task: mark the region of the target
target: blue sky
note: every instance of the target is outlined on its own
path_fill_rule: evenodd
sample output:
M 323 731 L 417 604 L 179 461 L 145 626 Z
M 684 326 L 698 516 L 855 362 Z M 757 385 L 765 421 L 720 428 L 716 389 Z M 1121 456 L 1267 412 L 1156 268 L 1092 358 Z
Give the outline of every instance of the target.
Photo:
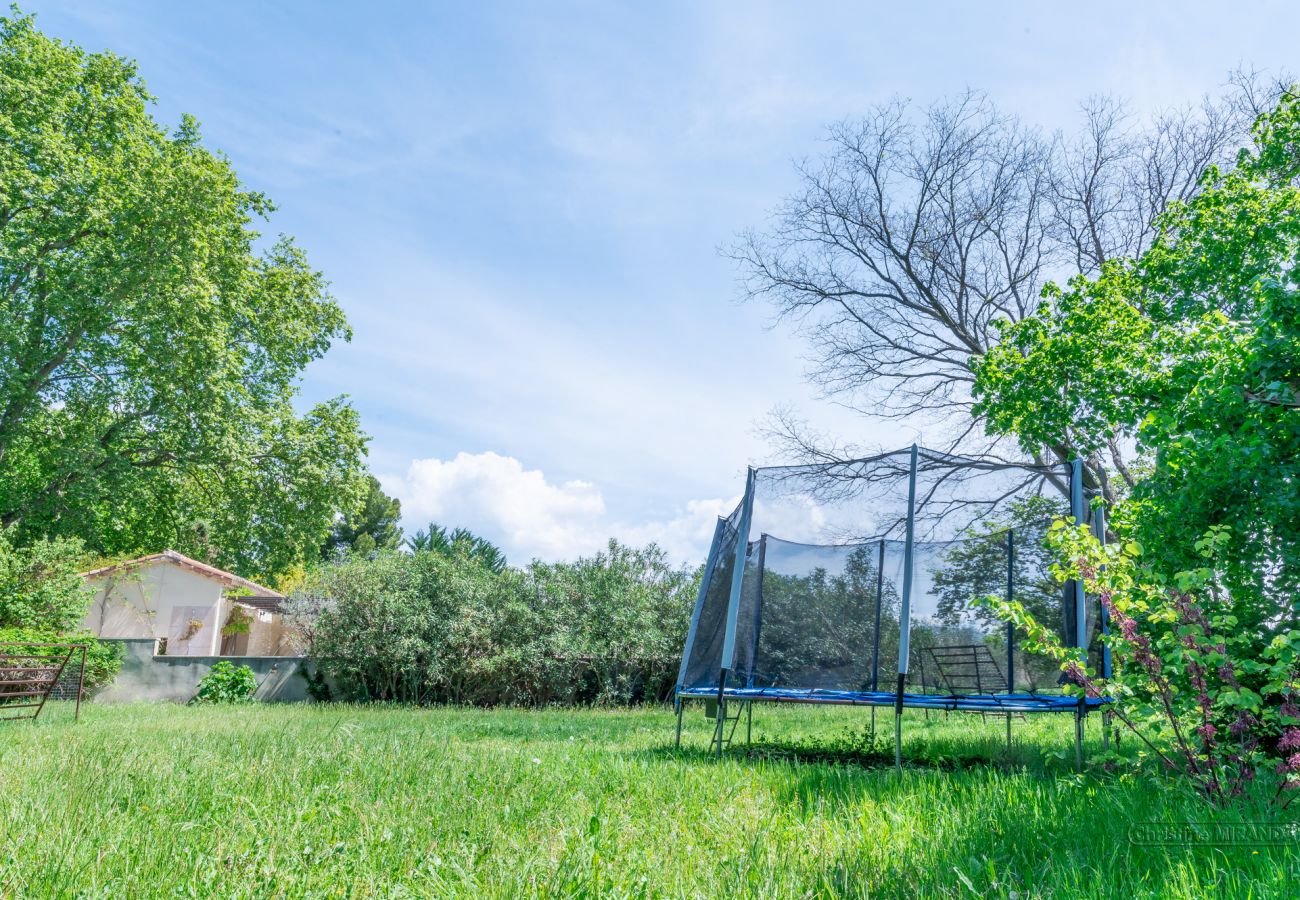
M 166 123 L 189 111 L 201 120 L 208 145 L 227 154 L 248 186 L 267 192 L 280 206 L 267 231 L 292 233 L 330 280 L 356 335 L 306 372 L 305 399 L 350 394 L 371 436 L 371 466 L 403 501 L 409 529 L 431 520 L 472 527 L 503 545 L 514 562 L 594 551 L 609 537 L 660 541 L 681 559 L 704 554 L 714 515 L 736 498 L 745 465 L 772 455 L 755 426 L 776 405 L 793 406 L 818 425 L 863 445 L 904 446 L 915 434 L 855 418 L 818 398 L 803 380 L 803 347 L 760 306 L 739 303 L 733 266 L 716 252 L 744 227 L 759 226 L 796 183 L 793 161 L 818 154 L 825 126 L 897 95 L 924 103 L 972 86 L 1043 129 L 1070 128 L 1081 100 L 1096 93 L 1117 93 L 1140 112 L 1192 101 L 1221 85 L 1234 65 L 1296 69 L 1297 4 L 1097 3 L 575 3 L 27 2 L 45 32 L 135 58 Z

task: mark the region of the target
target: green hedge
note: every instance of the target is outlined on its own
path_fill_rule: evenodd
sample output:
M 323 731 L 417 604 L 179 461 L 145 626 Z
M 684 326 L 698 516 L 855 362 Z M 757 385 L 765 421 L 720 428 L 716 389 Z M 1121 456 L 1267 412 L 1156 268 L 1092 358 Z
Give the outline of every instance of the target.
M 312 654 L 345 699 L 478 704 L 564 705 L 629 703 L 666 698 L 670 694 L 698 584 L 696 573 L 672 566 L 658 547 L 630 548 L 612 541 L 604 552 L 571 563 L 543 564 L 497 572 L 472 560 L 429 552 L 377 554 L 371 558 L 354 558 L 323 568 L 290 606 L 320 612 L 306 616 Z

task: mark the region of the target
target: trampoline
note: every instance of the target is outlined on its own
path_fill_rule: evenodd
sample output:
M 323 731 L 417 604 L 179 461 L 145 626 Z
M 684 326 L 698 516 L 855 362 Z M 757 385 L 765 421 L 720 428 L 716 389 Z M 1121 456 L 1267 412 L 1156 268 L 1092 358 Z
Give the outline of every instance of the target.
M 905 692 L 902 696 L 903 707 L 935 710 L 1023 714 L 1037 712 L 1075 712 L 1079 701 L 1076 697 L 1060 694 L 1010 693 L 1002 694 L 936 695 Z M 878 707 L 894 707 L 898 700 L 897 693 L 884 691 L 852 691 L 782 688 L 732 688 L 724 689 L 723 694 L 727 700 L 750 702 L 800 703 Z M 679 691 L 677 696 L 682 699 L 717 700 L 717 690 L 698 688 Z M 1103 705 L 1104 699 L 1088 698 L 1085 702 L 1090 709 Z
M 728 741 L 729 703 L 752 714 L 753 703 L 795 703 L 869 707 L 895 710 L 895 762 L 901 766 L 902 711 L 906 708 L 1005 716 L 1009 743 L 1012 718 L 1035 713 L 1073 713 L 1077 760 L 1081 767 L 1084 716 L 1109 701 L 1064 694 L 1056 665 L 1022 653 L 1014 630 L 978 600 L 993 595 L 1020 602 L 1069 646 L 1088 648 L 1107 675 L 1110 657 L 1095 641 L 1107 624 L 1098 604 L 1088 602 L 1081 583 L 1057 581 L 1043 540 L 1052 522 L 1063 515 L 1091 524 L 1104 536 L 1100 515 L 1092 516 L 1079 462 L 1033 465 L 939 453 L 914 445 L 906 450 L 853 460 L 749 469 L 743 497 L 731 515 L 718 519 L 684 648 L 675 691 L 678 746 L 685 703 L 702 701 L 715 721 L 711 748 L 720 755 Z

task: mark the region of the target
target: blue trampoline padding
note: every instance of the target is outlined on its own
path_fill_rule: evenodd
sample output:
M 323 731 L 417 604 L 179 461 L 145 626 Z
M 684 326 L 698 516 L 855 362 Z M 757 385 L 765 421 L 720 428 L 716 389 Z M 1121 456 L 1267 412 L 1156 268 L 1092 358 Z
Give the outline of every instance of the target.
M 904 708 L 916 708 L 979 712 L 1072 712 L 1078 708 L 1078 699 L 1070 696 L 1021 693 L 953 695 L 903 693 Z M 897 693 L 884 691 L 853 691 L 821 689 L 775 688 L 728 688 L 722 693 L 727 700 L 783 702 L 842 705 L 895 706 Z M 715 699 L 719 696 L 717 688 L 700 687 L 679 689 L 678 698 Z M 1086 707 L 1095 708 L 1110 702 L 1109 698 L 1087 698 Z

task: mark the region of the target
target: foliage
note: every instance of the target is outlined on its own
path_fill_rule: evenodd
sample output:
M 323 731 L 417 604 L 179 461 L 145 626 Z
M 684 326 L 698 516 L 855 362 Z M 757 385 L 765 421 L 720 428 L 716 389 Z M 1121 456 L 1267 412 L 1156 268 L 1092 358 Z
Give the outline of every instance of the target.
M 90 606 L 94 593 L 79 573 L 80 563 L 86 558 L 79 540 L 65 538 L 39 539 L 24 547 L 16 546 L 17 528 L 0 526 L 0 628 L 29 628 L 58 632 L 79 628 Z
M 191 702 L 197 704 L 247 703 L 251 701 L 257 688 L 255 676 L 251 668 L 246 665 L 235 666 L 230 661 L 222 660 L 214 664 L 210 670 L 200 681 L 196 695 Z
M 79 629 L 60 630 L 47 628 L 0 626 L 0 643 L 15 644 L 78 644 L 86 646 L 86 664 L 83 689 L 88 693 L 113 681 L 121 667 L 122 655 L 120 645 L 113 642 L 100 640 L 91 632 Z M 79 655 L 74 658 L 79 666 L 80 660 Z
M 856 673 L 862 680 L 851 687 L 858 690 L 875 690 L 872 679 L 875 646 L 879 648 L 878 673 L 887 676 L 897 670 L 900 598 L 891 578 L 883 581 L 879 637 L 876 641 L 876 592 L 880 585 L 877 545 L 863 545 L 849 552 L 840 571 L 833 573 L 822 565 L 803 575 L 784 573 L 768 550 L 762 596 L 763 638 L 755 665 L 769 684 L 816 685 L 830 673 Z
M 1102 641 L 1112 652 L 1113 676 L 1105 679 L 1086 661 L 1083 649 L 1064 647 L 1058 634 L 1042 626 L 1021 604 L 992 597 L 985 602 L 1029 634 L 1028 649 L 1053 657 L 1072 684 L 1088 697 L 1113 697 L 1115 715 L 1169 768 L 1192 782 L 1205 798 L 1219 805 L 1241 797 L 1259 776 L 1278 776 L 1276 795 L 1300 788 L 1300 630 L 1279 634 L 1262 654 L 1257 653 L 1253 634 L 1240 630 L 1234 604 L 1218 579 L 1221 558 L 1230 543 L 1225 530 L 1216 528 L 1195 544 L 1204 564 L 1164 583 L 1140 567 L 1140 547 L 1131 541 L 1103 546 L 1084 526 L 1070 527 L 1059 521 L 1052 531 L 1052 545 L 1063 561 L 1055 567 L 1059 579 L 1082 578 L 1088 591 L 1097 595 L 1113 626 Z
M 264 248 L 252 223 L 273 211 L 268 198 L 242 187 L 228 160 L 202 147 L 197 122 L 187 115 L 170 135 L 151 117 L 149 96 L 131 62 L 108 53 L 90 53 L 39 33 L 29 16 L 0 17 L 0 376 L 0 523 L 16 526 L 21 543 L 45 536 L 80 537 L 93 552 L 112 555 L 168 546 L 246 573 L 274 573 L 316 553 L 337 511 L 351 508 L 360 491 L 364 442 L 355 411 L 341 398 L 295 413 L 296 382 L 303 368 L 349 332 L 342 312 L 300 250 L 285 236 Z
M 524 571 L 488 566 L 473 554 L 449 555 L 427 549 L 413 553 L 380 553 L 369 559 L 352 557 L 323 568 L 314 582 L 289 601 L 295 626 L 310 629 L 312 654 L 346 699 L 491 704 L 622 702 L 667 696 L 671 688 L 697 585 L 692 575 L 669 565 L 659 548 L 632 549 L 612 542 L 606 552 L 571 563 L 535 563 Z
M 992 609 L 976 601 L 990 594 L 1005 597 L 1007 582 L 1008 532 L 1014 533 L 1011 550 L 1013 598 L 1038 620 L 1064 638 L 1063 591 L 1051 570 L 1053 560 L 1045 539 L 1054 514 L 1061 506 L 1045 496 L 1033 496 L 1012 501 L 992 517 L 977 524 L 959 540 L 943 550 L 930 572 L 936 603 L 936 623 L 945 627 L 976 626 L 985 636 L 971 635 L 969 642 L 983 640 L 1000 664 L 1005 657 L 1006 642 L 1001 630 L 989 628 L 999 619 Z M 1060 676 L 1053 665 L 1019 647 L 1015 658 L 1016 680 L 1032 690 L 1049 685 Z
M 1175 204 L 1160 218 L 1152 246 L 1136 260 L 1111 262 L 1096 279 L 1075 278 L 1066 289 L 1052 289 L 1041 312 L 1005 330 L 1005 342 L 976 364 L 980 409 L 996 432 L 1015 435 L 1029 451 L 1065 439 L 1087 451 L 1100 451 L 1110 442 L 1134 439 L 1152 462 L 1150 474 L 1139 482 L 1121 514 L 1131 522 L 1131 537 L 1143 547 L 1143 565 L 1165 583 L 1204 564 L 1194 547 L 1211 530 L 1224 544 L 1215 576 L 1231 603 L 1234 633 L 1244 641 L 1240 658 L 1260 658 L 1275 641 L 1300 625 L 1300 491 L 1300 265 L 1300 102 L 1290 94 L 1255 123 L 1253 145 L 1229 172 L 1211 166 L 1194 198 Z
M 324 672 L 319 669 L 313 671 L 305 662 L 297 670 L 300 676 L 304 679 L 307 696 L 312 700 L 318 702 L 329 702 L 334 699 L 333 692 L 328 679 Z
M 118 645 L 100 640 L 81 627 L 95 592 L 78 573 L 85 557 L 80 541 L 68 538 L 39 539 L 26 546 L 14 546 L 15 527 L 0 528 L 0 642 L 45 644 L 54 643 L 84 644 L 87 648 L 85 689 L 90 690 L 111 682 L 120 668 L 121 654 Z
M 345 551 L 367 554 L 377 551 L 396 549 L 402 541 L 402 530 L 399 524 L 401 516 L 401 502 L 384 494 L 377 478 L 370 474 L 367 478 L 368 488 L 359 509 L 345 511 L 334 524 L 329 536 L 321 548 L 321 557 L 328 560 Z
M 227 637 L 249 633 L 254 618 L 243 608 L 233 604 L 226 622 L 222 627 L 220 632 L 223 637 Z
M 461 557 L 499 573 L 505 569 L 507 562 L 505 555 L 499 548 L 483 537 L 474 534 L 467 529 L 459 528 L 450 531 L 436 523 L 430 523 L 427 530 L 419 530 L 407 543 L 414 552 L 431 552 L 450 557 Z
M 477 569 L 460 570 L 437 555 L 385 552 L 370 558 L 350 557 L 324 569 L 318 583 L 303 593 L 329 602 L 320 602 L 322 611 L 314 626 L 313 652 L 322 670 L 335 679 L 345 699 L 373 701 L 386 700 L 416 704 L 433 699 L 435 686 L 444 679 L 448 637 L 460 598 L 478 607 L 471 599 L 494 587 Z M 480 605 L 494 606 L 495 595 Z
M 280 604 L 282 617 L 287 641 L 299 655 L 315 656 L 315 641 L 317 624 L 330 601 L 317 590 L 322 579 L 318 570 L 304 571 L 288 595 Z
M 527 656 L 538 677 L 526 698 L 529 703 L 624 703 L 666 698 L 671 694 L 698 588 L 698 578 L 689 571 L 670 564 L 665 552 L 653 544 L 634 549 L 611 539 L 605 551 L 567 563 L 533 563 L 525 572 L 523 601 L 528 602 L 539 620 L 539 639 Z M 511 675 L 508 666 L 501 674 Z

